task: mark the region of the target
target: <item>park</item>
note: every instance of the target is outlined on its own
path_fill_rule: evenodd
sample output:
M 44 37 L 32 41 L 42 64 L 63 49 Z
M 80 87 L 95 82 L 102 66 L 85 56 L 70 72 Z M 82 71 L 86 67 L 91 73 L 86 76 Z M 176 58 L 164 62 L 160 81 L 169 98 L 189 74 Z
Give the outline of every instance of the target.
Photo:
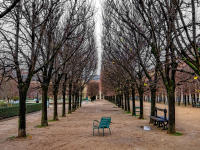
M 73 150 L 85 149 L 98 150 L 160 150 L 200 150 L 200 144 L 200 24 L 200 0 L 194 0 L 84 0 L 14 0 L 0 2 L 0 150 L 31 150 L 35 149 L 48 150 L 64 150 L 68 149 Z

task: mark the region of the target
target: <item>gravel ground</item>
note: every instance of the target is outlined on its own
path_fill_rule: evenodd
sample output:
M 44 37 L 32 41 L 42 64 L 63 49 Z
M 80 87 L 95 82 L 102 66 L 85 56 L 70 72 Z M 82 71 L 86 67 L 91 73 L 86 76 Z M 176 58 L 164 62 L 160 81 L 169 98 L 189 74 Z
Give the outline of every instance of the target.
M 40 124 L 40 112 L 27 115 L 27 133 L 30 135 L 25 139 L 14 139 L 8 138 L 17 134 L 17 118 L 13 118 L 5 121 L 0 121 L 0 150 L 78 150 L 82 149 L 87 150 L 200 150 L 200 109 L 194 108 L 176 107 L 176 130 L 184 134 L 181 136 L 175 136 L 169 135 L 164 131 L 155 127 L 151 126 L 152 131 L 144 131 L 142 126 L 149 126 L 149 119 L 150 103 L 144 103 L 145 116 L 145 120 L 140 120 L 126 113 L 112 104 L 104 100 L 99 100 L 97 101 L 84 103 L 82 108 L 64 118 L 60 118 L 60 120 L 56 122 L 49 122 L 49 126 L 45 128 L 36 128 L 35 126 Z M 108 130 L 105 131 L 105 137 L 102 136 L 102 132 L 100 129 L 100 136 L 95 131 L 95 136 L 92 135 L 92 126 L 93 120 L 98 120 L 103 116 L 110 116 L 112 119 L 111 129 L 112 135 L 109 134 Z M 49 110 L 49 117 L 51 120 L 53 111 L 51 107 Z M 164 105 L 158 104 L 159 107 L 167 107 Z M 59 114 L 61 114 L 61 107 L 59 107 Z

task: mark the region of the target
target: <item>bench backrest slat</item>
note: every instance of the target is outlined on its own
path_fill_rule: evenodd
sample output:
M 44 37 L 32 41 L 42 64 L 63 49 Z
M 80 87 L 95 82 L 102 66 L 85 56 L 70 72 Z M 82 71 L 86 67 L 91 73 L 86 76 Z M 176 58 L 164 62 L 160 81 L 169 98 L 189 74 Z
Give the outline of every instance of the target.
M 111 121 L 111 117 L 102 117 L 99 125 L 99 128 L 109 128 Z
M 156 107 L 155 108 L 155 115 L 157 118 L 158 114 L 157 116 L 157 111 L 160 111 L 164 113 L 164 118 L 166 121 L 167 117 L 167 109 L 163 109 Z

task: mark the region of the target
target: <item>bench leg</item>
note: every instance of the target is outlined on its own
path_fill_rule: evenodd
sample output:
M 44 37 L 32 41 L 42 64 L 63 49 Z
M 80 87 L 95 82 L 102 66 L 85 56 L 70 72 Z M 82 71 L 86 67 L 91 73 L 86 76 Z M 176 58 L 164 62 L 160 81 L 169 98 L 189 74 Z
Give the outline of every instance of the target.
M 168 122 L 164 122 L 163 125 L 163 130 L 167 130 L 168 126 L 167 128 Z
M 93 137 L 94 135 L 94 127 L 93 129 Z
M 154 121 L 154 126 L 158 125 L 157 124 L 157 121 L 155 119 Z
M 104 127 L 103 129 L 103 137 L 104 135 Z
M 159 121 L 158 123 L 158 127 L 162 127 L 162 122 Z
M 111 135 L 111 131 L 109 127 L 110 136 Z

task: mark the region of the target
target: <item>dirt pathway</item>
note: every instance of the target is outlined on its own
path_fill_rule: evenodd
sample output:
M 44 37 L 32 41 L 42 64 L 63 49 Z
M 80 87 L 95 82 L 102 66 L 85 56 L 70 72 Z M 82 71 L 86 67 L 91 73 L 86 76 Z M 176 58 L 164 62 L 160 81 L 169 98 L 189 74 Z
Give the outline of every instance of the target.
M 187 132 L 188 122 L 185 129 L 183 116 L 178 121 L 178 128 L 181 127 L 184 134 L 183 136 L 173 136 L 166 134 L 166 131 L 162 131 L 153 127 L 151 131 L 145 131 L 140 127 L 148 124 L 148 119 L 140 120 L 124 112 L 107 101 L 102 100 L 91 103 L 84 104 L 82 108 L 64 118 L 60 118 L 60 120 L 56 122 L 50 122 L 49 127 L 43 128 L 34 128 L 35 125 L 39 124 L 39 118 L 32 122 L 28 122 L 28 133 L 31 135 L 26 139 L 5 140 L 0 142 L 0 149 L 3 150 L 83 150 L 136 150 L 180 150 L 200 150 L 200 136 L 199 132 L 194 129 L 195 126 L 198 130 L 200 124 L 193 126 L 192 127 L 193 134 L 190 134 Z M 105 131 L 105 136 L 103 137 L 102 135 L 98 136 L 97 131 L 94 137 L 92 134 L 92 121 L 96 119 L 99 120 L 103 116 L 111 116 L 112 120 L 111 130 L 113 132 L 110 136 L 108 131 Z M 145 104 L 146 112 L 147 113 L 149 109 L 149 105 L 148 103 Z M 13 129 L 12 131 L 13 135 L 15 133 Z M 181 107 L 178 111 L 182 111 Z M 192 124 L 197 122 L 192 121 Z M 2 131 L 0 129 L 0 134 Z M 9 135 L 12 133 L 10 131 Z M 183 123 L 182 125 L 179 123 Z

